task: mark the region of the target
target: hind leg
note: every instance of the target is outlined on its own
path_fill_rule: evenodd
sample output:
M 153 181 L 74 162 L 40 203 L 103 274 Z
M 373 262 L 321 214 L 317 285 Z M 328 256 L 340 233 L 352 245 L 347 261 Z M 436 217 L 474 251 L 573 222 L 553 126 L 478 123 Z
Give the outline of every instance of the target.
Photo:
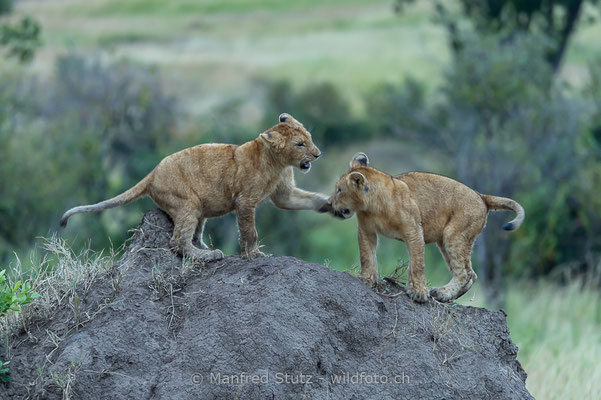
M 198 247 L 202 249 L 209 249 L 209 248 L 205 243 L 202 238 L 203 236 L 204 227 L 206 223 L 206 218 L 200 218 L 198 221 L 198 225 L 197 225 L 193 240 L 193 244 Z
M 458 298 L 470 290 L 470 289 L 477 279 L 477 275 L 472 267 L 471 258 L 471 251 L 468 258 L 467 263 L 465 268 L 468 276 L 468 280 L 466 284 L 460 289 L 453 300 Z M 450 265 L 451 265 L 451 259 L 441 242 L 440 244 L 439 242 L 438 247 L 450 271 L 452 272 Z
M 471 260 L 471 252 L 469 257 L 468 262 L 466 266 L 466 269 L 469 279 L 462 289 L 460 289 L 455 298 L 456 299 L 462 296 L 468 291 L 470 290 L 470 289 L 477 279 L 477 275 L 473 269 L 472 267 Z
M 218 260 L 224 258 L 223 253 L 219 250 L 200 249 L 193 245 L 193 239 L 200 217 L 200 211 L 191 204 L 184 208 L 180 208 L 174 216 L 172 215 L 174 222 L 174 230 L 170 245 L 175 248 L 181 254 L 194 260 L 203 263 Z
M 471 267 L 471 252 L 473 241 L 470 235 L 466 235 L 465 227 L 459 227 L 451 225 L 445 227 L 442 240 L 438 245 L 440 250 L 453 276 L 451 280 L 445 285 L 441 287 L 434 288 L 430 291 L 430 295 L 439 301 L 446 302 L 454 300 L 469 290 L 475 280 L 476 276 Z
M 453 276 L 449 282 L 444 286 L 431 289 L 430 295 L 437 300 L 443 302 L 451 301 L 457 298 L 465 286 L 469 285 L 469 281 L 470 279 L 466 271 L 465 264 L 465 259 L 460 251 L 444 248 L 447 255 L 449 268 Z

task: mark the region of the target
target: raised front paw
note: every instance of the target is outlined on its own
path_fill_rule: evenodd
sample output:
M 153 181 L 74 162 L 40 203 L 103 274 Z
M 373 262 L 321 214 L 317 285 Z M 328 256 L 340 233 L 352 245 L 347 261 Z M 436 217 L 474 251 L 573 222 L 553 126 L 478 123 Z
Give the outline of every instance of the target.
M 318 197 L 314 200 L 315 204 L 314 209 L 320 213 L 333 212 L 333 208 L 332 205 L 327 197 L 323 195 L 318 195 Z
M 410 284 L 407 284 L 405 292 L 409 296 L 411 300 L 416 302 L 421 303 L 427 302 L 428 298 L 428 292 L 426 287 L 417 289 L 414 285 Z
M 323 213 L 333 213 L 334 211 L 332 204 L 328 202 L 327 202 L 317 209 L 318 212 Z

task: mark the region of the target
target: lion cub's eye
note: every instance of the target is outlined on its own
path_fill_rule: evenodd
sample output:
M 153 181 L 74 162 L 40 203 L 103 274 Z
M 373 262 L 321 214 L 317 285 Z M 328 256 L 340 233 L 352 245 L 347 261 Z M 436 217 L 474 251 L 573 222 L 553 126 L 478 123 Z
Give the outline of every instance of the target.
M 296 144 L 297 146 L 302 147 L 306 145 L 302 142 L 300 142 Z
M 341 192 L 341 188 L 338 188 L 337 191 L 337 193 L 340 193 Z

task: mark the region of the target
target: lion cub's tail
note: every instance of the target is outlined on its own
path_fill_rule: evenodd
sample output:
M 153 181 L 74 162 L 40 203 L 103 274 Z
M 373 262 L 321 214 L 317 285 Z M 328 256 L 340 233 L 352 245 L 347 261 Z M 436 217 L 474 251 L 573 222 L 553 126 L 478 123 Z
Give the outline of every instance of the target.
M 63 214 L 60 223 L 61 227 L 65 227 L 69 218 L 73 215 L 79 213 L 84 213 L 97 212 L 129 203 L 146 194 L 152 172 L 134 186 L 120 195 L 93 205 L 85 205 L 72 208 Z
M 496 210 L 506 210 L 513 211 L 517 214 L 515 218 L 511 221 L 505 224 L 504 224 L 502 228 L 509 231 L 513 231 L 519 228 L 523 221 L 525 217 L 525 212 L 523 208 L 520 204 L 513 200 L 508 198 L 480 194 L 480 195 L 486 204 L 489 209 Z

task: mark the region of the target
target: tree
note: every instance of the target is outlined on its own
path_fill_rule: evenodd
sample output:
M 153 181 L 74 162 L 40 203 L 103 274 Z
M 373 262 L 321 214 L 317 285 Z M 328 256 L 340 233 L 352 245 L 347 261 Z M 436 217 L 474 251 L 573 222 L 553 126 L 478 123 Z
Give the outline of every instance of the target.
M 558 70 L 565 54 L 569 40 L 575 31 L 578 23 L 581 19 L 586 4 L 597 5 L 600 0 L 459 0 L 462 14 L 470 20 L 478 33 L 498 33 L 502 41 L 508 41 L 515 37 L 516 33 L 543 33 L 552 41 L 553 45 L 547 52 L 546 57 L 554 72 Z M 462 47 L 461 37 L 457 20 L 452 14 L 448 3 L 441 0 L 433 0 L 439 21 L 447 28 L 453 49 L 458 52 Z M 417 0 L 396 0 L 395 10 L 401 13 L 405 4 L 414 2 Z M 597 18 L 591 14 L 588 19 Z
M 36 50 L 40 45 L 40 25 L 34 20 L 29 17 L 23 17 L 19 22 L 13 25 L 9 24 L 0 25 L 0 46 L 7 48 L 7 56 L 16 58 L 21 62 L 29 62 L 33 57 Z M 11 13 L 13 6 L 13 0 L 0 0 L 0 15 Z

